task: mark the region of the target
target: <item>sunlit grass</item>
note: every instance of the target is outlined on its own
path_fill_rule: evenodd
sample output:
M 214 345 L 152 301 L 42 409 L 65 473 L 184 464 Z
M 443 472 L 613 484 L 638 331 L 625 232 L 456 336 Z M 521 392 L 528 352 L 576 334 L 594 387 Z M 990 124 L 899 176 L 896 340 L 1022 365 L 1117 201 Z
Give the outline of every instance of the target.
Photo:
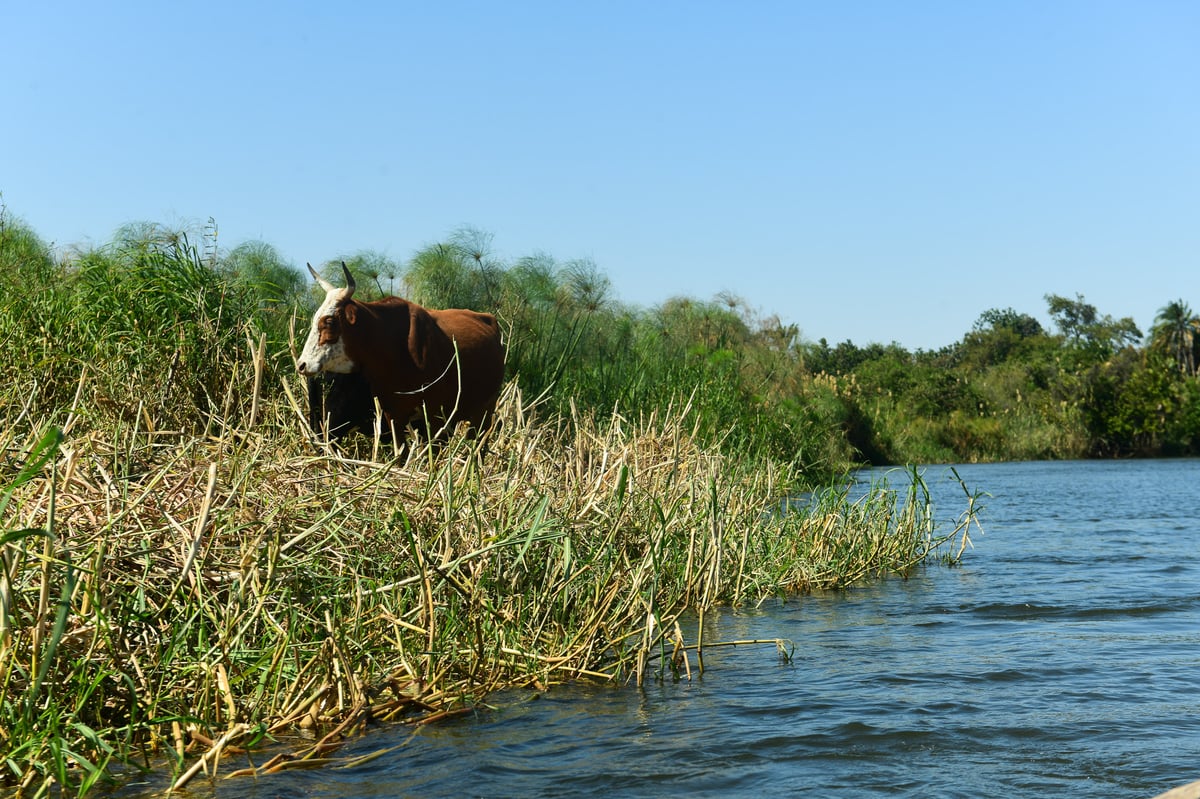
M 33 792 L 53 782 L 83 786 L 110 761 L 169 754 L 182 774 L 191 755 L 236 727 L 233 743 L 294 729 L 426 717 L 479 699 L 500 686 L 555 683 L 573 679 L 642 680 L 664 666 L 660 650 L 675 639 L 678 613 L 819 587 L 842 586 L 876 574 L 905 573 L 944 543 L 917 492 L 905 502 L 883 487 L 857 503 L 830 492 L 801 512 L 764 514 L 790 480 L 762 464 L 751 467 L 694 444 L 685 410 L 670 418 L 594 420 L 585 415 L 540 421 L 511 388 L 500 407 L 503 423 L 482 463 L 475 442 L 459 437 L 438 453 L 416 444 L 397 454 L 360 438 L 342 453 L 310 445 L 302 433 L 304 412 L 288 400 L 263 406 L 259 425 L 205 437 L 160 435 L 132 425 L 119 431 L 71 430 L 57 449 L 54 431 L 31 442 L 10 441 L 25 468 L 12 478 L 4 531 L 3 752 L 10 776 Z
M 295 758 L 323 763 L 347 731 L 378 722 L 423 723 L 471 706 L 499 687 L 587 679 L 637 682 L 703 666 L 689 658 L 702 632 L 681 627 L 679 614 L 738 604 L 910 570 L 933 554 L 956 558 L 944 545 L 968 531 L 936 532 L 920 478 L 904 493 L 880 485 L 858 501 L 835 489 L 788 513 L 770 512 L 803 479 L 794 457 L 783 463 L 715 439 L 703 382 L 643 411 L 594 411 L 542 395 L 531 401 L 511 382 L 499 406 L 500 426 L 480 442 L 455 436 L 442 448 L 353 437 L 336 450 L 312 436 L 279 305 L 201 265 L 186 239 L 133 237 L 63 264 L 0 223 L 0 282 L 0 337 L 23 343 L 0 366 L 0 782 L 30 796 L 87 791 L 116 765 L 167 768 L 180 786 L 199 772 L 216 773 L 222 753 L 307 729 L 322 736 Z

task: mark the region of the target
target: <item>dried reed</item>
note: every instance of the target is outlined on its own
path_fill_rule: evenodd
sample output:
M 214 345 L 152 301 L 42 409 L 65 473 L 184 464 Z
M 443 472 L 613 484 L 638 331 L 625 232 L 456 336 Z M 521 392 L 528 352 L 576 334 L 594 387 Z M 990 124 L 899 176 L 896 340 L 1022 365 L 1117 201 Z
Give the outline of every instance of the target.
M 308 726 L 329 733 L 296 757 L 321 763 L 346 733 L 371 721 L 423 722 L 470 705 L 502 685 L 545 685 L 575 679 L 629 680 L 691 667 L 677 614 L 911 569 L 941 545 L 915 483 L 905 502 L 883 487 L 857 503 L 830 491 L 801 512 L 763 513 L 794 479 L 766 464 L 745 464 L 696 445 L 687 411 L 633 421 L 617 415 L 600 421 L 581 413 L 542 420 L 510 387 L 484 461 L 478 442 L 456 436 L 439 452 L 415 443 L 380 460 L 380 442 L 352 441 L 344 452 L 310 444 L 302 433 L 305 415 L 286 390 L 273 402 L 246 397 L 245 426 L 222 421 L 204 438 L 160 433 L 143 413 L 123 429 L 50 431 L 28 446 L 9 437 L 4 443 L 20 465 L 0 500 L 4 529 L 0 600 L 0 683 L 5 691 L 0 740 L 8 780 L 35 796 L 57 784 L 86 792 L 113 762 L 149 764 L 155 753 L 169 757 L 182 785 L 202 769 L 214 773 L 222 750 Z

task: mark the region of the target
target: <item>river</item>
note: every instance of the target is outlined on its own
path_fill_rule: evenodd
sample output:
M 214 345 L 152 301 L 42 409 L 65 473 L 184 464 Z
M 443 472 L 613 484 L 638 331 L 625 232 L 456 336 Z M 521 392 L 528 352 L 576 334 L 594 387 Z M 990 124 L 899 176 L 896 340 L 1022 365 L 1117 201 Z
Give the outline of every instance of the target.
M 538 694 L 512 691 L 492 698 L 492 709 L 418 730 L 382 730 L 350 744 L 340 756 L 404 743 L 387 757 L 353 770 L 301 772 L 194 787 L 221 797 L 638 797 L 642 796 L 977 797 L 1029 798 L 1095 796 L 1143 799 L 1200 777 L 1200 491 L 1200 460 L 971 464 L 956 468 L 969 486 L 986 491 L 983 530 L 958 568 L 931 564 L 907 579 L 894 578 L 843 591 L 766 602 L 757 609 L 723 612 L 707 622 L 708 641 L 783 637 L 796 645 L 790 662 L 768 645 L 708 650 L 703 677 L 631 687 L 566 686 Z M 943 466 L 922 469 L 942 511 L 952 516 L 963 509 L 963 493 Z

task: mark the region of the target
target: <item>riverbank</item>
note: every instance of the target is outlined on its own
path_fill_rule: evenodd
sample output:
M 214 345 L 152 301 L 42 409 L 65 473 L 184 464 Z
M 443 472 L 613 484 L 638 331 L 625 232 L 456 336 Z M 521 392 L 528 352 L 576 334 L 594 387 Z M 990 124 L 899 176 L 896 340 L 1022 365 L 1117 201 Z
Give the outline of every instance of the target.
M 338 751 L 343 758 L 391 750 L 365 767 L 193 785 L 196 798 L 259 799 L 272 796 L 341 797 L 405 796 L 456 797 L 487 792 L 491 796 L 636 797 L 754 796 L 786 784 L 788 793 L 838 799 L 939 799 L 974 796 L 1037 799 L 1083 795 L 1143 799 L 1195 778 L 1195 753 L 1200 747 L 1200 677 L 1193 664 L 1200 637 L 1199 561 L 1191 532 L 1200 529 L 1200 512 L 1177 499 L 1200 477 L 1200 460 L 1166 459 L 962 465 L 955 470 L 970 485 L 987 486 L 986 533 L 959 566 L 915 568 L 907 577 L 871 580 L 844 591 L 824 591 L 704 614 L 706 642 L 783 639 L 796 643 L 793 658 L 779 658 L 771 645 L 706 647 L 703 678 L 651 680 L 639 689 L 576 682 L 549 690 L 501 691 L 476 712 L 446 724 L 378 729 Z M 941 517 L 951 524 L 961 492 L 947 467 L 928 466 L 921 468 Z M 871 478 L 903 477 L 881 468 L 856 474 L 858 489 Z M 134 796 L 149 797 L 156 783 L 148 779 Z M 696 625 L 684 615 L 680 623 L 689 639 Z
M 342 451 L 308 443 L 295 387 L 286 385 L 275 402 L 246 397 L 237 426 L 213 424 L 203 437 L 159 429 L 147 407 L 118 429 L 89 427 L 86 375 L 59 436 L 23 415 L 7 426 L 2 443 L 9 456 L 3 505 L 4 569 L 0 681 L 5 690 L 0 748 L 8 765 L 4 780 L 34 797 L 61 785 L 83 793 L 105 779 L 111 767 L 167 757 L 180 783 L 201 769 L 214 770 L 222 748 L 250 746 L 300 728 L 328 738 L 305 755 L 327 757 L 344 734 L 372 722 L 432 720 L 471 705 L 501 686 L 542 685 L 578 679 L 634 681 L 703 667 L 698 631 L 681 629 L 679 612 L 755 601 L 765 595 L 842 585 L 885 573 L 905 572 L 934 553 L 956 559 L 966 529 L 936 532 L 919 479 L 904 493 L 882 487 L 857 503 L 835 489 L 788 514 L 763 514 L 798 477 L 769 464 L 741 462 L 696 444 L 689 410 L 640 420 L 553 416 L 543 419 L 510 388 L 484 459 L 477 442 L 456 438 L 440 452 L 357 439 Z

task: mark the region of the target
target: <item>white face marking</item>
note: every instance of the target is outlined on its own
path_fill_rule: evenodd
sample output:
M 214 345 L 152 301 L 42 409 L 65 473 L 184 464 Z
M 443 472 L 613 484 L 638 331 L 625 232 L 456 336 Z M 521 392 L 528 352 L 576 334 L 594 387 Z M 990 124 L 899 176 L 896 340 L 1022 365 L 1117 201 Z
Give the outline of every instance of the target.
M 332 342 L 321 343 L 321 322 L 328 317 L 333 317 L 339 303 L 349 293 L 347 289 L 331 288 L 322 304 L 314 314 L 311 329 L 297 363 L 298 371 L 307 376 L 313 376 L 323 371 L 341 373 L 350 373 L 356 365 L 347 357 L 341 334 Z

